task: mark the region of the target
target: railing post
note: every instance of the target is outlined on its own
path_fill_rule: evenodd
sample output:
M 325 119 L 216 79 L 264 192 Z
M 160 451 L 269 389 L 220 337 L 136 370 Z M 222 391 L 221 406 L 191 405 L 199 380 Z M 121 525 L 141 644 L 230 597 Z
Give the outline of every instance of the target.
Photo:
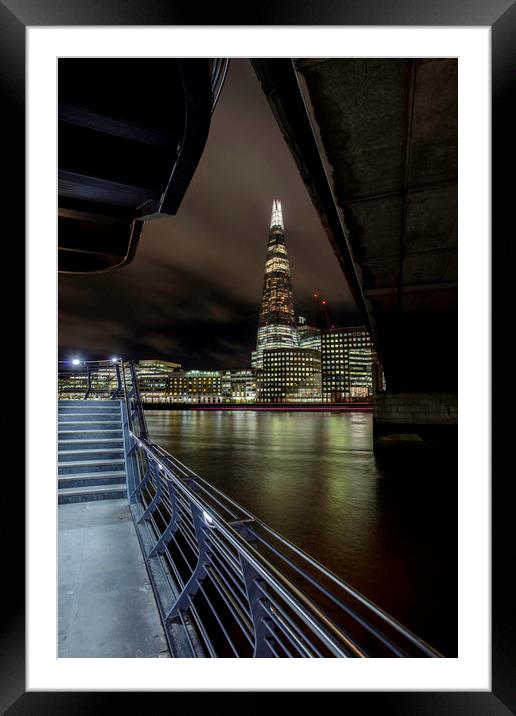
M 86 364 L 87 378 L 87 389 L 84 397 L 85 401 L 88 398 L 91 391 L 91 372 L 90 368 L 88 364 Z
M 190 501 L 190 506 L 196 538 L 198 546 L 198 557 L 196 565 L 191 575 L 185 584 L 183 589 L 178 597 L 171 606 L 166 615 L 166 621 L 171 621 L 179 616 L 179 611 L 188 607 L 191 598 L 196 594 L 207 575 L 207 568 L 211 563 L 212 554 L 209 548 L 210 547 L 207 535 L 207 530 L 211 529 L 206 523 L 205 518 L 202 512 L 195 504 Z
M 151 476 L 155 477 L 156 491 L 155 496 L 139 518 L 137 523 L 140 523 L 144 520 L 148 520 L 153 512 L 156 510 L 158 505 L 161 501 L 161 496 L 162 492 L 161 481 L 159 473 L 159 468 L 153 458 L 153 462 L 149 461 L 148 469 Z
M 247 595 L 253 627 L 255 642 L 253 658 L 270 658 L 276 655 L 270 647 L 270 642 L 274 641 L 271 631 L 274 627 L 268 611 L 266 610 L 264 592 L 266 588 L 265 581 L 247 560 L 241 552 L 239 557 Z M 248 525 L 253 521 L 245 520 L 237 522 L 231 524 L 247 542 L 252 543 L 257 541 Z M 265 624 L 269 623 L 269 629 Z
M 169 522 L 167 526 L 154 547 L 149 554 L 149 558 L 163 553 L 167 545 L 170 541 L 173 535 L 178 530 L 180 516 L 177 498 L 175 489 L 171 481 L 167 481 L 167 485 L 168 493 L 172 508 L 172 513 Z
M 253 658 L 270 658 L 275 656 L 274 652 L 270 647 L 269 643 L 274 640 L 270 630 L 266 626 L 267 621 L 273 631 L 273 623 L 268 612 L 264 606 L 265 600 L 263 592 L 265 588 L 265 582 L 251 565 L 247 561 L 241 554 L 240 559 L 250 610 L 251 617 L 253 624 L 255 642 Z
M 115 367 L 117 382 L 117 390 L 119 395 L 123 394 L 122 393 L 122 384 L 120 371 L 120 367 L 119 362 L 115 363 Z

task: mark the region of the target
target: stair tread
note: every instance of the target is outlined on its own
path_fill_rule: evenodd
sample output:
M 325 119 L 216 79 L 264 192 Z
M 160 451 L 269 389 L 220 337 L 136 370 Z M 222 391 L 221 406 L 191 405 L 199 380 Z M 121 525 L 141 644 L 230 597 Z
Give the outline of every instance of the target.
M 84 421 L 73 420 L 69 421 L 58 421 L 59 425 L 74 424 L 80 425 L 95 424 L 120 424 L 120 420 L 92 420 Z
M 117 438 L 88 438 L 76 439 L 62 440 L 58 440 L 58 443 L 65 444 L 74 444 L 78 443 L 83 444 L 89 443 L 118 442 L 123 442 L 123 437 Z
M 58 480 L 92 479 L 109 478 L 118 477 L 123 478 L 127 477 L 125 471 L 98 471 L 91 473 L 76 473 L 72 474 L 58 475 Z
M 60 435 L 63 434 L 69 434 L 86 433 L 84 432 L 93 433 L 117 432 L 122 434 L 122 429 L 115 429 L 117 428 L 109 429 L 104 428 L 102 429 L 95 429 L 73 430 L 68 430 L 64 431 L 60 430 L 58 431 Z
M 58 467 L 72 467 L 87 466 L 98 465 L 115 464 L 125 463 L 125 459 L 105 459 L 107 460 L 89 461 L 72 461 L 58 462 Z
M 103 492 L 110 492 L 114 491 L 119 492 L 125 492 L 126 490 L 125 484 L 123 485 L 113 484 L 115 485 L 98 485 L 79 487 L 71 487 L 63 488 L 59 490 L 59 494 L 63 495 L 70 494 L 89 494 Z
M 113 448 L 106 447 L 104 448 L 93 448 L 81 450 L 59 450 L 57 455 L 76 455 L 85 454 L 110 453 L 119 453 L 123 452 L 123 447 L 117 448 L 119 447 Z
M 59 492 L 70 487 L 84 487 L 82 488 L 97 486 L 108 488 L 112 486 L 126 485 L 126 476 L 114 478 L 111 477 L 107 483 L 105 480 L 88 478 L 85 483 L 82 482 L 83 478 L 79 476 L 82 484 L 78 484 L 76 479 L 71 479 L 75 476 L 68 476 L 65 478 L 59 480 L 58 486 Z
M 86 400 L 83 398 L 60 398 L 57 402 L 61 405 L 120 405 L 120 398 L 87 398 Z
M 96 413 L 94 414 L 103 413 L 110 413 L 119 414 L 121 410 L 119 406 L 111 406 L 103 408 L 92 406 L 88 406 L 84 409 L 81 409 L 80 406 L 59 406 L 58 409 L 59 414 L 81 414 Z
M 120 412 L 109 412 L 87 413 L 73 413 L 65 412 L 63 413 L 62 412 L 58 413 L 58 418 L 83 417 L 108 417 L 119 418 L 121 414 Z M 58 421 L 61 422 L 61 420 Z

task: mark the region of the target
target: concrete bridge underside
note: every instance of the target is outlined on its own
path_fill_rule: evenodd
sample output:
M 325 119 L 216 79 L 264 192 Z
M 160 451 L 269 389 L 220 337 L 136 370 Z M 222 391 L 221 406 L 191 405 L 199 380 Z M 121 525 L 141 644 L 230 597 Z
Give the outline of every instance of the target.
M 384 368 L 387 392 L 376 394 L 375 435 L 385 445 L 387 434 L 417 435 L 424 440 L 448 433 L 455 439 L 457 412 L 457 59 L 301 59 L 254 61 L 255 68 L 321 218 L 360 309 L 371 330 Z

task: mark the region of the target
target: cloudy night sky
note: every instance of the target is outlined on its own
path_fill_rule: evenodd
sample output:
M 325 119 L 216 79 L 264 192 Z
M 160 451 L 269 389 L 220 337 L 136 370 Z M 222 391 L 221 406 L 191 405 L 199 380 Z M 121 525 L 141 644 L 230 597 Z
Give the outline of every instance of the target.
M 157 358 L 181 362 L 187 369 L 202 368 L 210 369 L 248 367 L 255 343 L 272 201 L 281 199 L 292 277 L 296 313 L 311 316 L 311 293 L 315 288 L 328 299 L 332 322 L 338 325 L 356 325 L 361 323 L 343 274 L 248 59 L 231 61 L 228 75 L 213 116 L 207 145 L 177 215 L 146 223 L 134 261 L 125 268 L 98 275 L 59 275 L 59 350 L 62 360 L 77 355 L 90 360 L 118 355 L 128 359 Z

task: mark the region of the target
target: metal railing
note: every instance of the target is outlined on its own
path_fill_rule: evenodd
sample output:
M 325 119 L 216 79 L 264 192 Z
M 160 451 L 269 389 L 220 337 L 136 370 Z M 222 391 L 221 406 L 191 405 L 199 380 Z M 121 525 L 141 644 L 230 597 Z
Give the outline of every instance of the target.
M 123 397 L 122 372 L 122 363 L 120 359 L 90 361 L 76 360 L 70 361 L 58 361 L 58 399 L 119 399 Z
M 150 439 L 139 394 L 134 364 L 127 362 L 122 365 L 127 434 L 128 495 L 172 653 L 179 656 L 206 657 L 437 657 L 441 655 L 376 605 L 171 455 Z
M 439 653 L 349 585 L 168 453 L 149 437 L 134 363 L 118 361 L 86 361 L 78 365 L 60 364 L 59 380 L 82 379 L 82 398 L 122 398 L 128 496 L 134 520 L 172 655 L 183 657 L 441 657 Z

